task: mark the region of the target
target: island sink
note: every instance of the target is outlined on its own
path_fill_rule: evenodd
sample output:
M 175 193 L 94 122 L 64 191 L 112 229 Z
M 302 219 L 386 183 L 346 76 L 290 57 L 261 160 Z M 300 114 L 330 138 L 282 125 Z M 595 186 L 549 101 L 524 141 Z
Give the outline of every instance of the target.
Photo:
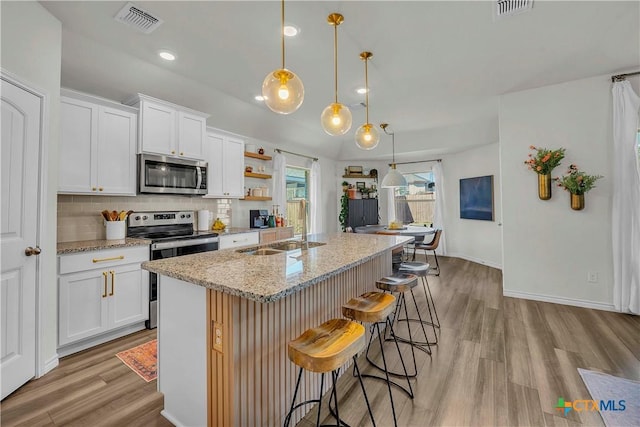
M 305 249 L 305 243 L 300 241 L 290 241 L 288 242 L 283 242 L 274 244 L 267 247 L 262 248 L 254 247 L 242 249 L 237 250 L 237 252 L 246 254 L 251 255 L 274 255 L 279 253 L 301 249 Z M 326 245 L 326 243 L 318 242 L 307 242 L 309 248 Z

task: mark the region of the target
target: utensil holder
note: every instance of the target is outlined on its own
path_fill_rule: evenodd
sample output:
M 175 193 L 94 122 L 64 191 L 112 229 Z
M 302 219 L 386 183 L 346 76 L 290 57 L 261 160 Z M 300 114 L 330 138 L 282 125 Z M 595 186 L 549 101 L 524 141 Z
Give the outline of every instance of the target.
M 125 239 L 126 235 L 126 221 L 104 221 L 106 229 L 106 240 L 120 240 Z

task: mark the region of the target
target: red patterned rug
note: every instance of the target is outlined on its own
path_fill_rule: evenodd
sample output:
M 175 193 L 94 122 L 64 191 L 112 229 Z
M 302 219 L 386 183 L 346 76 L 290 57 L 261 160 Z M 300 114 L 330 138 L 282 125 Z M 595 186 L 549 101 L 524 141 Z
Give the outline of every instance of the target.
M 116 354 L 118 358 L 147 382 L 149 382 L 157 378 L 157 339 L 153 340 L 128 350 L 123 351 Z

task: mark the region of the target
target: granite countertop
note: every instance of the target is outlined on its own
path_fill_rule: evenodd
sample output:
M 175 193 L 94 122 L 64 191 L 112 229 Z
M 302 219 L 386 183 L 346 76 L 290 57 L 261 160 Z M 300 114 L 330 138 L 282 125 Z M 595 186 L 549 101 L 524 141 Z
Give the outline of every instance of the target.
M 64 254 L 83 252 L 98 250 L 117 248 L 149 245 L 151 241 L 146 239 L 132 238 L 127 238 L 120 240 L 92 240 L 69 242 L 65 242 L 57 243 L 57 255 Z
M 299 249 L 270 255 L 253 255 L 237 252 L 238 248 L 234 248 L 146 262 L 142 264 L 142 268 L 158 274 L 171 277 L 205 287 L 260 302 L 272 302 L 362 263 L 386 251 L 413 240 L 413 237 L 348 233 L 330 234 L 311 236 L 308 241 L 326 243 L 326 245 L 314 247 L 303 251 Z M 272 243 L 260 245 L 260 247 L 269 247 Z

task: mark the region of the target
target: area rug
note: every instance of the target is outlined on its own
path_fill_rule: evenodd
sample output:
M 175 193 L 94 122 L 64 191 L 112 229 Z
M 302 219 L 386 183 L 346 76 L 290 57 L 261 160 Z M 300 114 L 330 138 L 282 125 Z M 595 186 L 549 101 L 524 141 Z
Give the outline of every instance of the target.
M 126 365 L 147 382 L 149 382 L 157 378 L 157 339 L 153 340 L 130 349 L 117 353 L 116 356 Z
M 577 368 L 593 400 L 597 401 L 601 410 L 599 412 L 606 426 L 609 427 L 638 426 L 640 421 L 640 382 L 630 380 L 613 376 L 599 372 Z

